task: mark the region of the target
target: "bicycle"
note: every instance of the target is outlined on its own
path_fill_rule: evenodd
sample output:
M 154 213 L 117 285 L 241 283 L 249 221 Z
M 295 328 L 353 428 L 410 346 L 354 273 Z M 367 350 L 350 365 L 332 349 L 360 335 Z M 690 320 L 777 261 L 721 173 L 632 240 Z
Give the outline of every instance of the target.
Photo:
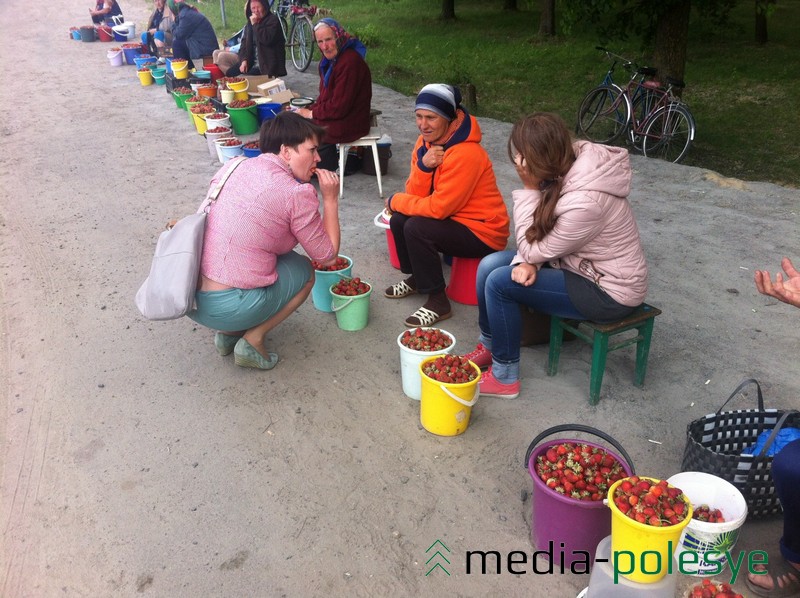
M 282 29 L 294 68 L 300 72 L 304 72 L 311 63 L 315 45 L 312 18 L 317 13 L 317 6 L 308 4 L 308 0 L 279 0 L 275 11 L 280 21 Z
M 683 82 L 669 77 L 665 78 L 666 88 L 651 78 L 656 75 L 656 70 L 649 67 L 640 67 L 632 61 L 612 53 L 604 48 L 598 47 L 613 62 L 601 84 L 587 93 L 579 109 L 576 130 L 589 140 L 601 143 L 612 143 L 627 132 L 627 141 L 632 144 L 647 157 L 657 157 L 676 163 L 685 157 L 694 138 L 696 127 L 694 119 L 686 104 L 673 94 L 673 89 L 685 87 Z M 613 72 L 619 61 L 632 75 L 624 88 L 613 82 Z

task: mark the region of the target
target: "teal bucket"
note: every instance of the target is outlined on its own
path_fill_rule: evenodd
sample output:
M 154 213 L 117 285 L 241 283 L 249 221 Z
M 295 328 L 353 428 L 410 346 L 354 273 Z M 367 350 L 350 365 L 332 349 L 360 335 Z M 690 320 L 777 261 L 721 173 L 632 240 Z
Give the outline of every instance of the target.
M 166 69 L 162 67 L 158 67 L 160 68 L 151 69 L 152 76 L 156 85 L 165 85 L 166 81 Z
M 337 323 L 340 329 L 347 331 L 359 331 L 366 327 L 369 317 L 369 305 L 372 288 L 371 284 L 369 291 L 361 295 L 349 296 L 344 296 L 333 293 L 332 288 L 336 283 L 334 283 L 329 290 L 332 306 L 332 310 L 336 315 Z
M 315 308 L 321 311 L 329 313 L 333 311 L 331 303 L 331 295 L 330 290 L 331 286 L 343 278 L 351 278 L 353 260 L 347 256 L 342 255 L 338 256 L 348 260 L 349 266 L 340 270 L 334 271 L 327 271 L 315 270 L 315 282 L 312 288 L 312 300 Z

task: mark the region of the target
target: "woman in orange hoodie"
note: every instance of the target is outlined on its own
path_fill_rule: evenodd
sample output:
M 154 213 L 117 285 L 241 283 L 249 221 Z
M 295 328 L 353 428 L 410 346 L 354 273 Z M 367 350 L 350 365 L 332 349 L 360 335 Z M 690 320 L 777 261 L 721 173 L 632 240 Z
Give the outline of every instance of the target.
M 491 161 L 481 145 L 481 131 L 477 121 L 460 105 L 461 95 L 457 87 L 441 84 L 431 84 L 424 87 L 416 98 L 415 109 L 416 124 L 421 134 L 412 153 L 411 170 L 403 192 L 396 193 L 387 200 L 386 206 L 391 215 L 390 223 L 402 272 L 411 275 L 386 289 L 385 297 L 396 299 L 419 293 L 429 294 L 427 302 L 404 321 L 408 327 L 430 326 L 453 315 L 446 293 L 440 253 L 450 256 L 480 258 L 505 248 L 509 235 L 509 218 L 506 206 L 497 185 Z

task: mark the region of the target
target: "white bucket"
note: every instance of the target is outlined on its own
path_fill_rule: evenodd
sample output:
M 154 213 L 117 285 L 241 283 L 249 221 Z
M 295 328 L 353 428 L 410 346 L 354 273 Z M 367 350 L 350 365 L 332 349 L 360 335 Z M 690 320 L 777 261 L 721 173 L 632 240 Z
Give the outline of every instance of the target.
M 710 523 L 692 519 L 682 533 L 676 553 L 679 564 L 682 552 L 697 553 L 697 558 L 682 557 L 681 573 L 699 576 L 711 576 L 721 574 L 727 563 L 726 551 L 732 554 L 741 528 L 747 516 L 747 504 L 741 492 L 730 483 L 714 475 L 698 472 L 683 472 L 671 476 L 667 481 L 674 486 L 681 489 L 695 508 L 704 504 L 721 511 L 725 521 L 721 523 Z M 716 551 L 722 554 L 707 554 L 711 551 Z
M 225 137 L 221 137 L 214 140 L 214 144 L 216 149 L 216 153 L 218 160 L 221 164 L 225 164 L 226 160 L 222 153 L 221 146 L 221 142 L 234 136 L 230 135 Z
M 423 360 L 434 355 L 442 355 L 451 353 L 455 347 L 456 341 L 455 337 L 450 333 L 444 330 L 438 329 L 444 334 L 451 338 L 452 342 L 448 348 L 436 351 L 419 351 L 413 350 L 405 346 L 401 343 L 401 339 L 405 331 L 398 336 L 397 343 L 400 348 L 400 354 L 402 386 L 404 394 L 410 398 L 418 401 L 421 400 L 421 391 L 422 382 L 419 367 Z M 429 328 L 421 328 L 425 330 Z

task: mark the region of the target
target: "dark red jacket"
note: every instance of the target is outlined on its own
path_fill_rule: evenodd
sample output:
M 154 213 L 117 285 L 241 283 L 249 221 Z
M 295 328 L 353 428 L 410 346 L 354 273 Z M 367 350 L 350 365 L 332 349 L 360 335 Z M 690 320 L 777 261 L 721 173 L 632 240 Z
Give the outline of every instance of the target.
M 327 132 L 324 143 L 340 143 L 353 141 L 366 135 L 370 130 L 371 86 L 371 75 L 368 65 L 356 50 L 349 48 L 338 54 L 327 87 L 320 76 L 319 95 L 312 108 L 314 122 L 326 128 Z

